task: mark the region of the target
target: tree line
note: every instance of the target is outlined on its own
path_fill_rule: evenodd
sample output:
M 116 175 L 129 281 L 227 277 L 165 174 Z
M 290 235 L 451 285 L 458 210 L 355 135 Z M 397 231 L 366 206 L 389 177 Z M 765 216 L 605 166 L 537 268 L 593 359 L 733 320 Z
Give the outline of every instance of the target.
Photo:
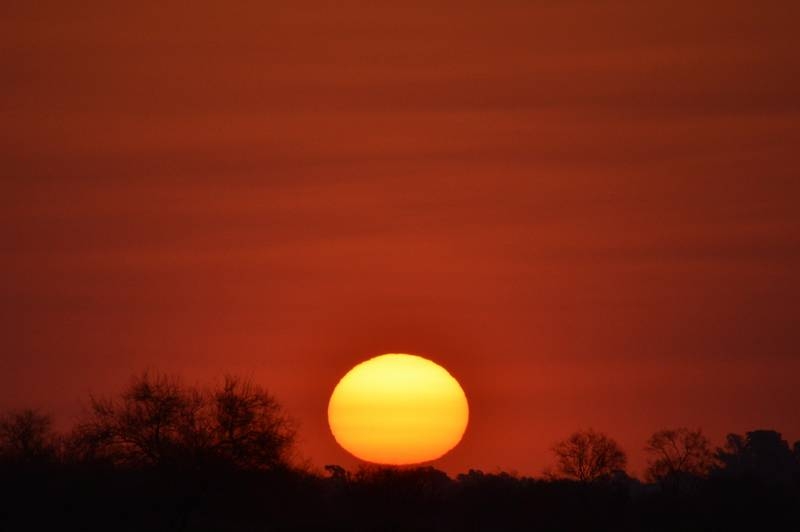
M 149 467 L 183 469 L 228 467 L 239 469 L 262 470 L 289 465 L 296 434 L 293 424 L 274 397 L 259 385 L 233 376 L 226 376 L 218 387 L 205 389 L 185 385 L 175 376 L 145 373 L 135 378 L 118 397 L 91 397 L 89 411 L 69 434 L 58 434 L 52 430 L 52 420 L 50 416 L 31 409 L 9 412 L 0 418 L 0 461 L 7 464 L 43 464 L 52 463 L 105 465 L 123 468 Z
M 644 477 L 646 481 L 675 491 L 691 489 L 700 480 L 713 476 L 756 476 L 765 481 L 789 483 L 800 473 L 800 441 L 795 442 L 792 448 L 779 432 L 772 430 L 754 430 L 743 435 L 733 433 L 728 435 L 724 446 L 713 449 L 709 440 L 700 429 L 679 428 L 658 430 L 650 436 L 644 447 L 648 460 Z M 605 434 L 590 429 L 576 432 L 552 447 L 556 458 L 557 476 L 584 482 L 596 482 L 618 476 L 626 476 L 627 455 L 617 442 Z
M 760 527 L 774 519 L 800 524 L 800 441 L 791 445 L 775 430 L 760 430 L 728 435 L 723 445 L 715 449 L 701 430 L 682 427 L 656 431 L 643 445 L 649 459 L 642 481 L 627 474 L 627 454 L 609 435 L 592 429 L 577 431 L 553 445 L 554 466 L 539 478 L 471 470 L 453 478 L 431 467 L 394 467 L 363 466 L 352 471 L 330 464 L 320 473 L 305 465 L 296 454 L 297 429 L 276 398 L 260 385 L 231 375 L 212 387 L 187 386 L 173 376 L 144 372 L 115 397 L 91 397 L 87 410 L 71 430 L 61 434 L 54 430 L 51 417 L 30 408 L 0 415 L 0 480 L 9 495 L 0 498 L 0 530 L 26 530 L 57 525 L 63 528 L 133 530 L 525 530 L 533 528 L 553 530 L 719 530 L 748 523 Z

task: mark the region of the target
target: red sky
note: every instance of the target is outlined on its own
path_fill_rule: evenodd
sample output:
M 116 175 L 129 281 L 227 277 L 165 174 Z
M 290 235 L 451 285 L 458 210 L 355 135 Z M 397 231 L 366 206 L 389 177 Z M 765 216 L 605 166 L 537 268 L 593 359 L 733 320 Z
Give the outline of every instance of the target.
M 800 327 L 797 304 L 800 299 L 800 67 L 796 2 L 565 1 L 439 2 L 301 2 L 102 2 L 7 2 L 0 46 L 0 408 L 35 405 L 53 412 L 64 427 L 73 421 L 90 393 L 114 393 L 145 367 L 181 374 L 188 382 L 207 382 L 227 372 L 247 374 L 274 392 L 300 424 L 303 454 L 314 464 L 355 464 L 331 439 L 325 418 L 328 395 L 349 366 L 385 351 L 423 354 L 446 366 L 463 383 L 473 410 L 463 445 L 435 465 L 452 473 L 472 468 L 537 474 L 552 461 L 549 446 L 576 428 L 593 427 L 613 435 L 630 452 L 635 473 L 641 471 L 644 439 L 656 429 L 679 425 L 700 426 L 719 444 L 725 433 L 775 427 L 792 440 L 800 438 Z

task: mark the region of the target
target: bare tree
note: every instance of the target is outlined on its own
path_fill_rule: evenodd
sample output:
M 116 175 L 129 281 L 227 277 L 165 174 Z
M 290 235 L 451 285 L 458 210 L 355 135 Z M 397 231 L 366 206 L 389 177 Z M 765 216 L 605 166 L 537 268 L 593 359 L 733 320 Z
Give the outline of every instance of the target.
M 185 467 L 220 465 L 249 469 L 269 469 L 288 462 L 296 433 L 276 400 L 262 388 L 234 377 L 226 377 L 219 389 L 205 390 L 184 386 L 174 377 L 144 373 L 139 377 L 116 399 L 92 399 L 88 420 L 78 426 L 76 433 L 77 446 L 85 457 L 106 460 L 118 465 Z
M 102 458 L 117 464 L 138 465 L 163 465 L 176 455 L 185 429 L 183 425 L 190 407 L 187 395 L 176 378 L 145 373 L 135 379 L 118 399 L 92 397 L 90 417 L 77 427 L 77 439 L 86 453 L 94 458 Z
M 609 476 L 618 471 L 624 471 L 627 463 L 626 455 L 617 442 L 606 435 L 590 429 L 583 431 L 576 432 L 564 440 L 560 441 L 552 448 L 557 458 L 557 471 L 564 477 L 576 479 L 583 482 L 591 482 Z
M 251 469 L 270 468 L 288 462 L 296 434 L 292 423 L 283 413 L 280 405 L 274 397 L 261 387 L 233 376 L 226 376 L 222 386 L 211 394 L 210 408 L 211 444 L 217 454 L 226 461 L 239 467 Z
M 684 427 L 662 430 L 653 434 L 648 440 L 645 450 L 650 457 L 645 477 L 650 481 L 672 484 L 676 488 L 685 484 L 688 479 L 706 476 L 714 464 L 714 458 L 708 439 L 703 435 L 701 430 L 691 430 Z
M 0 456 L 17 461 L 23 462 L 38 461 L 55 457 L 55 438 L 51 430 L 52 420 L 49 416 L 32 409 L 24 409 L 10 412 L 0 417 Z

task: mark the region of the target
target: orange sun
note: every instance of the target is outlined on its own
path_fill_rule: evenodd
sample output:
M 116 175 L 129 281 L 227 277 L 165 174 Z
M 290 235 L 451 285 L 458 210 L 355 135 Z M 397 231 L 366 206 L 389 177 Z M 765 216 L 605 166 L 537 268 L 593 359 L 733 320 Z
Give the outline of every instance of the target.
M 405 354 L 385 354 L 366 361 L 354 367 L 339 381 L 330 398 L 328 409 L 329 424 L 336 441 L 346 450 L 360 459 L 376 463 L 398 465 L 419 463 L 439 458 L 458 444 L 466 429 L 469 413 L 467 399 L 459 383 L 442 367 L 422 357 Z

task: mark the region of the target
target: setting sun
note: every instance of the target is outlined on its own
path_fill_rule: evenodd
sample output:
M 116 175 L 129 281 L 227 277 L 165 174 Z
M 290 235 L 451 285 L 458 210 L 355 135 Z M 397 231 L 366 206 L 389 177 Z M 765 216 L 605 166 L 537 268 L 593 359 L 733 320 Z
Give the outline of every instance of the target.
M 419 463 L 439 458 L 458 444 L 466 429 L 469 413 L 466 396 L 458 382 L 442 367 L 422 357 L 404 354 L 385 354 L 358 364 L 341 379 L 334 390 L 329 402 L 328 417 L 331 430 L 337 442 L 346 450 L 360 459 L 376 463 L 398 465 Z

